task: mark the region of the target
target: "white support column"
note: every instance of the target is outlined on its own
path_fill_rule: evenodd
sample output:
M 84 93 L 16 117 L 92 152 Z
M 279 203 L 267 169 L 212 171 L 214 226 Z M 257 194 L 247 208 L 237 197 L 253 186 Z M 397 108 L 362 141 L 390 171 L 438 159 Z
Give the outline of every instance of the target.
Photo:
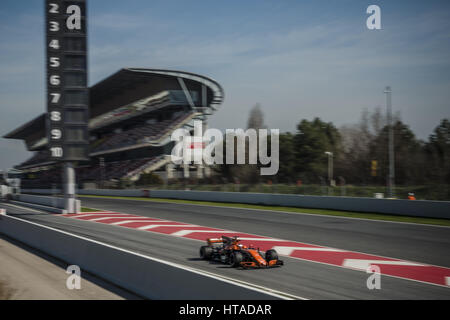
M 63 184 L 65 204 L 65 208 L 68 213 L 79 213 L 80 209 L 76 202 L 75 195 L 75 171 L 72 162 L 65 162 L 63 168 Z
M 210 166 L 206 165 L 205 164 L 204 171 L 204 175 L 207 179 L 208 178 L 211 176 L 211 170 Z
M 180 77 L 177 78 L 180 85 L 191 108 L 195 108 L 195 106 L 193 102 L 192 98 L 185 84 L 184 80 Z
M 209 165 L 207 165 L 203 160 L 202 169 L 201 167 L 202 173 L 202 177 L 200 178 L 206 177 L 210 177 L 211 173 Z M 206 132 L 208 128 L 208 124 L 205 116 L 202 124 L 203 130 L 203 132 Z M 202 139 L 202 142 L 205 144 L 210 142 L 208 141 L 203 141 Z M 205 146 L 204 144 L 203 147 Z
M 183 164 L 184 179 L 185 178 L 189 178 L 189 164 Z
M 174 164 L 170 163 L 166 165 L 166 175 L 167 179 L 172 179 L 173 177 L 173 165 Z
M 205 85 L 203 83 L 202 86 L 202 107 L 205 108 L 207 107 L 207 89 Z
M 203 172 L 204 166 L 202 165 L 197 165 L 197 177 L 198 179 L 202 179 L 203 177 Z
M 389 163 L 388 184 L 388 188 L 389 198 L 393 198 L 395 195 L 395 176 L 394 141 L 394 136 L 392 112 L 392 91 L 390 86 L 387 86 L 384 92 L 386 95 L 386 106 L 387 110 L 388 130 L 389 128 L 388 137 L 388 149 Z

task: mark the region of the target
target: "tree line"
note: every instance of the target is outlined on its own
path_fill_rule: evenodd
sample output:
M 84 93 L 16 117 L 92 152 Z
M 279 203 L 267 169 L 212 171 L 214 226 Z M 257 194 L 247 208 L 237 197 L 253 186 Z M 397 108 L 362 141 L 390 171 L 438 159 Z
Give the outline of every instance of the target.
M 269 179 L 275 183 L 285 183 L 326 184 L 328 177 L 328 156 L 325 152 L 333 152 L 333 176 L 337 185 L 351 184 L 360 185 L 385 185 L 389 169 L 388 152 L 388 135 L 389 129 L 386 116 L 379 107 L 370 112 L 363 111 L 359 122 L 353 125 L 337 127 L 331 122 L 326 122 L 317 117 L 311 120 L 303 119 L 297 124 L 295 132 L 280 133 L 279 142 L 280 166 L 277 175 L 268 177 L 259 175 L 258 165 L 222 165 L 217 168 L 219 175 L 230 182 L 249 183 L 265 182 Z M 450 184 L 450 123 L 449 119 L 443 119 L 437 125 L 426 141 L 417 138 L 413 131 L 396 115 L 393 119 L 395 166 L 395 181 L 397 185 L 407 185 Z M 250 112 L 247 128 L 259 129 L 266 127 L 260 106 L 256 105 Z

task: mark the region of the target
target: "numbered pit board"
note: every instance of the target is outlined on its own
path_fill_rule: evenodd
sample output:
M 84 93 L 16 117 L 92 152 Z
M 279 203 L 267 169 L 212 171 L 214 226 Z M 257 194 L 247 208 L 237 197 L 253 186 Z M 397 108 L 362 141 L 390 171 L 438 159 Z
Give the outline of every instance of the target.
M 87 37 L 86 0 L 45 0 L 46 10 L 46 45 L 47 59 L 46 63 L 47 69 L 47 126 L 48 148 L 50 152 L 50 160 L 71 161 L 88 160 L 88 132 L 87 128 L 89 117 L 89 111 L 88 106 L 89 102 L 87 84 Z

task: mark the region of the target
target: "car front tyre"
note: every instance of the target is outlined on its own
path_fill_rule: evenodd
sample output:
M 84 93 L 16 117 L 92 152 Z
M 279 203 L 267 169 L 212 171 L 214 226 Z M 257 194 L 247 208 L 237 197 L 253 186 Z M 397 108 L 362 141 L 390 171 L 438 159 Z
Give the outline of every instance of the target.
M 237 251 L 235 252 L 233 252 L 230 257 L 230 266 L 235 268 L 240 266 L 240 265 L 243 260 L 243 256 L 241 252 Z
M 271 261 L 272 260 L 278 260 L 278 255 L 276 251 L 272 249 L 267 251 L 266 250 L 266 254 L 265 257 L 267 262 Z

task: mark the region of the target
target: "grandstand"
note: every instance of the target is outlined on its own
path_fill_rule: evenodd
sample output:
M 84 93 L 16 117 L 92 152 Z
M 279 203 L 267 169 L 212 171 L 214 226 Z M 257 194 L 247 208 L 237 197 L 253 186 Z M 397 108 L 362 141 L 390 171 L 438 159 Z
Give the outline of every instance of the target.
M 178 128 L 185 128 L 192 132 L 194 120 L 207 121 L 207 117 L 215 112 L 224 100 L 224 90 L 215 80 L 199 75 L 186 72 L 166 70 L 126 68 L 119 71 L 89 88 L 90 104 L 89 132 L 90 140 L 90 161 L 76 163 L 76 179 L 79 188 L 107 183 L 112 186 L 122 179 L 138 180 L 142 173 L 154 172 L 164 179 L 189 176 L 191 171 L 199 177 L 210 174 L 208 168 L 203 165 L 184 167 L 177 167 L 170 163 L 170 156 L 173 144 L 170 140 L 171 133 Z M 60 187 L 62 170 L 61 164 L 48 160 L 45 113 L 7 134 L 3 138 L 24 140 L 28 150 L 34 152 L 33 156 L 14 168 L 22 170 L 22 188 L 45 188 Z

